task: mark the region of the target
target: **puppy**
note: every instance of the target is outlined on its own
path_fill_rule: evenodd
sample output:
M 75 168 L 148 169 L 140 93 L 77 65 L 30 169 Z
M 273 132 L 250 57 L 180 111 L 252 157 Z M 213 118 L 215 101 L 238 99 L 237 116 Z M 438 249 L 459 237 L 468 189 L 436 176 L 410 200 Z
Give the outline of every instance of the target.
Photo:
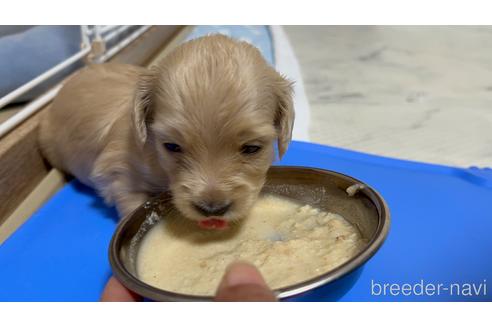
M 119 64 L 93 65 L 81 70 L 66 83 L 43 118 L 40 125 L 39 138 L 42 152 L 53 166 L 73 175 L 85 184 L 94 187 L 109 205 L 115 205 L 121 216 L 127 215 L 151 196 L 166 190 L 171 192 L 175 207 L 186 217 L 194 221 L 221 220 L 225 222 L 239 219 L 248 214 L 265 181 L 266 173 L 275 156 L 274 144 L 278 141 L 278 153 L 281 158 L 290 143 L 294 117 L 291 83 L 269 66 L 256 48 L 244 42 L 238 42 L 224 36 L 215 35 L 200 38 L 183 44 L 168 55 L 157 65 L 149 69 Z

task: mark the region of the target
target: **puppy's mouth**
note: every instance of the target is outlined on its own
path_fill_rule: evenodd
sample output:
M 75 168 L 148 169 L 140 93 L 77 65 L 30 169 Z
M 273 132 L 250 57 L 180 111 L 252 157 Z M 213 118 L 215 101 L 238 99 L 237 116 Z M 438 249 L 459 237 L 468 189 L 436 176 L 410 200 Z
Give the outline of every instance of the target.
M 199 227 L 209 230 L 224 230 L 229 228 L 229 223 L 224 218 L 220 217 L 208 217 L 204 219 L 203 220 L 197 221 Z

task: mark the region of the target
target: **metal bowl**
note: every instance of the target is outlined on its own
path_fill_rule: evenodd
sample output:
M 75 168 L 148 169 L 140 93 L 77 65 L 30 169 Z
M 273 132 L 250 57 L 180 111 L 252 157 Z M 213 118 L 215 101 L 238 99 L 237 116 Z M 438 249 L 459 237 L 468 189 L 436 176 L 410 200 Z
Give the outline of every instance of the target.
M 388 234 L 390 223 L 389 209 L 381 196 L 374 190 L 360 181 L 342 174 L 325 170 L 302 167 L 290 167 L 274 166 L 269 170 L 266 183 L 262 192 L 286 197 L 321 209 L 339 214 L 358 228 L 362 236 L 369 242 L 357 255 L 338 267 L 309 280 L 283 288 L 275 290 L 279 299 L 295 298 L 310 292 L 315 292 L 326 286 L 337 286 L 335 280 L 340 281 L 351 276 L 361 268 L 363 264 L 373 256 L 381 246 Z M 171 195 L 164 193 L 141 206 L 120 222 L 112 238 L 109 250 L 109 257 L 113 272 L 120 282 L 132 291 L 149 299 L 157 301 L 212 301 L 212 296 L 199 296 L 183 294 L 162 290 L 147 284 L 138 279 L 136 273 L 136 258 L 139 245 L 145 234 L 160 218 L 155 214 L 159 212 L 165 213 L 165 209 L 170 207 Z M 349 195 L 347 188 L 351 187 L 355 194 Z

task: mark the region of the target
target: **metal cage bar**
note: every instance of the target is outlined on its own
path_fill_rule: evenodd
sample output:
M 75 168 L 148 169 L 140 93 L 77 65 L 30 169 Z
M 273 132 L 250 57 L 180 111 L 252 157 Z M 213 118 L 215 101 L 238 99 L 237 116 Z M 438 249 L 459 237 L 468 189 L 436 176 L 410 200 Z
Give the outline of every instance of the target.
M 27 92 L 55 75 L 67 67 L 88 55 L 94 50 L 93 47 L 94 42 L 102 43 L 104 52 L 93 59 L 94 62 L 101 63 L 107 61 L 121 50 L 148 30 L 151 26 L 142 26 L 117 44 L 106 50 L 106 43 L 121 35 L 133 26 L 102 25 L 81 25 L 81 50 L 45 72 L 1 98 L 0 99 L 0 109 L 7 105 L 21 95 Z M 18 125 L 35 113 L 55 97 L 62 86 L 61 82 L 46 93 L 31 102 L 18 112 L 0 125 L 0 138 L 4 136 Z

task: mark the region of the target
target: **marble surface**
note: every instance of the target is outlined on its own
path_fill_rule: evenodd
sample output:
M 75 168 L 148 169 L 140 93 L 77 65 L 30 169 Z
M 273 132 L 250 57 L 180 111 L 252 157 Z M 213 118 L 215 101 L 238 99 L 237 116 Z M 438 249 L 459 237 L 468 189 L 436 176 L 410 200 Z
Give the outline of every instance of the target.
M 331 145 L 390 157 L 463 167 L 474 166 L 492 167 L 492 27 L 424 27 L 286 26 L 285 30 L 298 57 L 311 110 L 309 133 L 313 142 Z

